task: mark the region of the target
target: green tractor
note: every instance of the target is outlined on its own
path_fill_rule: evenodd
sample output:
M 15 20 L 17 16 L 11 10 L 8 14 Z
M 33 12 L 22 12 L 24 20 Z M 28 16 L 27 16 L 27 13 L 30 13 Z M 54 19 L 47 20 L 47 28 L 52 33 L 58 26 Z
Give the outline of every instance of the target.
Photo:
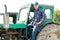
M 1 20 L 0 25 L 0 34 L 1 38 L 0 39 L 3 40 L 1 39 L 6 40 L 30 40 L 28 37 L 29 34 L 28 29 L 28 25 L 31 21 L 34 15 L 34 11 L 33 13 L 34 9 L 34 8 L 32 4 L 27 5 L 23 6 L 22 6 L 19 11 L 20 12 L 14 12 L 16 13 L 12 12 L 7 12 L 7 8 L 5 4 L 5 13 L 0 13 L 0 20 L 1 18 L 0 22 Z M 46 19 L 44 21 L 44 26 L 41 26 L 39 31 L 37 32 L 39 32 L 37 36 L 37 40 L 60 40 L 60 28 L 58 24 L 59 23 L 55 23 L 54 18 L 54 6 L 46 5 L 40 5 L 39 7 L 43 9 L 44 10 L 45 10 L 46 15 Z

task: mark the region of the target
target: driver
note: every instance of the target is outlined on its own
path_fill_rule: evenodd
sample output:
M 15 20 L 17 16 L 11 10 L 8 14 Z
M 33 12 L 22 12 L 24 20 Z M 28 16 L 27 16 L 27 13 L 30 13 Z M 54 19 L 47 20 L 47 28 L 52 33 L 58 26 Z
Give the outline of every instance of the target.
M 43 26 L 43 23 L 46 17 L 46 15 L 44 11 L 44 9 L 43 11 L 40 7 L 39 9 L 39 5 L 38 2 L 35 2 L 34 7 L 35 11 L 34 9 L 34 16 L 32 21 L 29 25 L 29 29 L 30 29 L 32 25 L 33 27 L 32 33 L 30 30 L 31 34 L 31 40 L 36 40 L 36 35 L 41 26 L 42 24 Z

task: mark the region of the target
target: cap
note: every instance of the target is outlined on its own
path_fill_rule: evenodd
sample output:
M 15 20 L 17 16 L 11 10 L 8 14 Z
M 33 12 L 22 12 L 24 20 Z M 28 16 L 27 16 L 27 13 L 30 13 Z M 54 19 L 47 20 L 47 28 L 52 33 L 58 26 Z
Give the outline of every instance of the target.
M 35 2 L 35 5 L 38 5 L 38 2 Z

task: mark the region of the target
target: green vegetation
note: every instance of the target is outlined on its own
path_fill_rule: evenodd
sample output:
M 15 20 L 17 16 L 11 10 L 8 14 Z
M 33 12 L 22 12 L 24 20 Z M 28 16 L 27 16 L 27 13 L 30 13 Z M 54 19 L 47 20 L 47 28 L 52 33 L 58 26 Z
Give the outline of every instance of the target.
M 59 24 L 60 24 L 60 10 L 56 9 L 54 12 L 55 16 L 54 14 L 54 21 Z

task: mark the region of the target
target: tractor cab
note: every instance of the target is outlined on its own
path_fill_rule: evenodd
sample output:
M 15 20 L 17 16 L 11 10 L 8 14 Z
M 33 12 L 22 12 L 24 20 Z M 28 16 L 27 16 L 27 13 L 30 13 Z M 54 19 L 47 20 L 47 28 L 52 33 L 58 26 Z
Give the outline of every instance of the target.
M 26 20 L 25 21 L 28 21 L 26 23 L 29 24 L 31 21 L 34 15 L 34 10 L 36 10 L 34 9 L 34 5 L 32 4 L 31 5 L 28 5 L 24 7 L 24 6 L 20 9 L 20 11 L 19 11 L 19 16 L 21 15 L 22 16 L 22 19 L 20 17 L 18 19 L 23 20 L 26 18 Z M 44 20 L 45 24 L 47 24 L 53 22 L 54 20 L 53 20 L 53 16 L 55 15 L 53 13 L 54 13 L 54 6 L 50 6 L 50 5 L 39 5 L 39 8 L 42 8 L 45 12 L 46 13 L 46 19 Z M 22 15 L 23 13 L 24 15 Z M 25 17 L 24 19 L 23 17 Z M 24 12 L 22 13 L 22 12 Z M 27 14 L 27 15 L 26 14 Z M 26 18 L 27 17 L 27 18 Z

